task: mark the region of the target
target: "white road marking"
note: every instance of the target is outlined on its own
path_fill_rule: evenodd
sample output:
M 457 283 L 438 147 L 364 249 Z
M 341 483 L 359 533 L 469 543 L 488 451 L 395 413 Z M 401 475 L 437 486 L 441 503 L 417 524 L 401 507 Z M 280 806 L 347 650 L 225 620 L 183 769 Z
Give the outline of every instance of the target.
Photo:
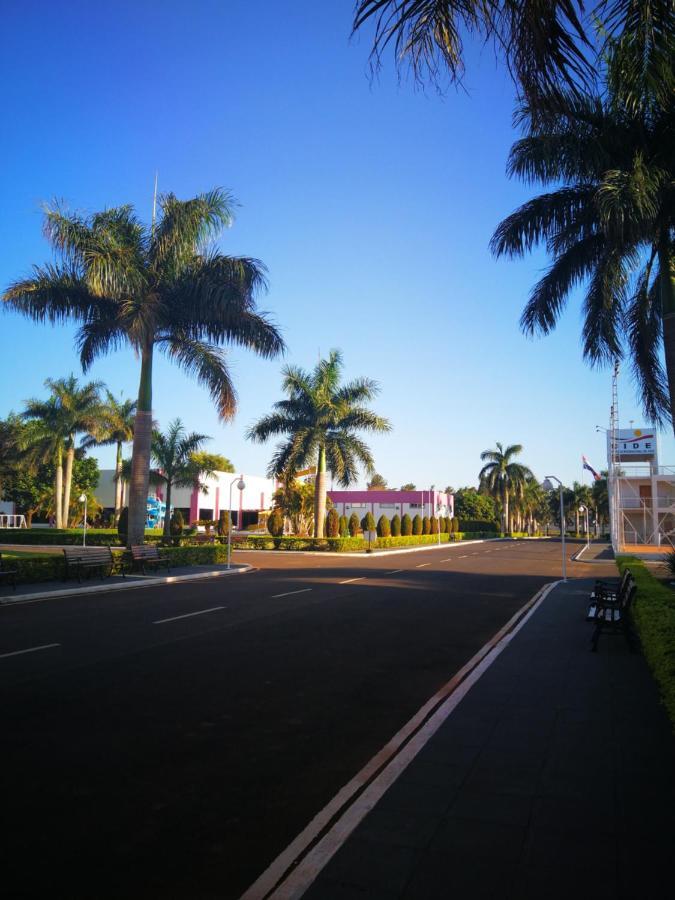
M 349 579 L 339 582 L 339 584 L 347 584 L 363 580 L 367 577 L 365 576 Z
M 393 570 L 383 574 L 387 575 L 391 575 L 399 573 L 403 571 L 405 571 L 401 569 L 397 570 Z
M 418 564 L 416 567 L 418 568 L 425 567 L 430 565 L 430 563 L 425 563 L 423 564 Z
M 181 615 L 160 620 L 154 621 L 153 624 L 161 624 L 208 613 L 220 610 L 227 608 L 223 606 L 218 606 L 216 607 L 210 608 L 203 610 Z
M 442 562 L 452 561 L 452 558 L 448 558 L 444 559 L 440 561 Z M 462 557 L 457 557 L 460 558 L 464 558 Z
M 53 643 L 45 645 L 41 645 L 34 647 L 16 651 L 0 654 L 0 658 L 4 658 L 11 657 L 34 652 L 42 650 L 62 646 L 58 643 Z
M 464 555 L 457 557 L 460 559 L 467 558 L 468 555 Z
M 302 589 L 283 593 L 275 595 L 272 595 L 271 599 L 275 599 L 306 592 L 309 592 L 313 589 L 309 588 L 305 588 L 307 589 Z

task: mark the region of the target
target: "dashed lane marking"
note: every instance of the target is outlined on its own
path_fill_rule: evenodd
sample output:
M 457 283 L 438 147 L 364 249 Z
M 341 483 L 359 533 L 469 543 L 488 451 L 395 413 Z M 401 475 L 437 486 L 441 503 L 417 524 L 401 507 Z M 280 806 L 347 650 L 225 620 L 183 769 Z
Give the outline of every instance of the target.
M 418 568 L 425 567 L 430 565 L 430 563 L 424 563 L 422 564 L 418 564 L 416 567 Z
M 227 608 L 223 606 L 219 606 L 210 608 L 186 614 L 154 621 L 153 624 L 162 624 L 208 613 L 209 613 Z
M 21 650 L 0 654 L 0 658 L 4 658 L 16 656 L 34 652 L 47 649 L 62 646 L 58 643 L 52 643 L 45 645 L 41 645 Z
M 403 571 L 405 571 L 401 569 L 397 569 L 399 570 L 393 570 L 383 574 L 387 575 L 391 575 L 399 573 Z
M 362 576 L 360 577 L 354 578 L 341 581 L 339 584 L 347 584 L 363 580 L 367 577 L 366 576 Z
M 302 589 L 281 593 L 276 595 L 272 595 L 271 599 L 283 598 L 284 597 L 303 593 L 312 591 L 311 587 L 310 588 Z

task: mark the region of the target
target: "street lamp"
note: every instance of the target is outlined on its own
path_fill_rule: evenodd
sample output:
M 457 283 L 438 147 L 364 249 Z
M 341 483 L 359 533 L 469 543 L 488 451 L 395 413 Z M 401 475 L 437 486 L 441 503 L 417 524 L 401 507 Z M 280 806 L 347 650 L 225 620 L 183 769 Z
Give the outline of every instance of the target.
M 79 497 L 79 502 L 84 504 L 83 534 L 83 539 L 82 546 L 85 547 L 86 545 L 87 514 L 87 495 L 83 492 Z
M 231 547 L 232 525 L 232 489 L 236 482 L 237 487 L 240 492 L 244 490 L 246 486 L 242 476 L 232 480 L 229 489 L 229 518 L 228 539 L 227 568 L 231 569 Z
M 560 521 L 562 549 L 562 577 L 563 582 L 567 582 L 566 573 L 566 555 L 565 532 L 564 510 L 563 497 L 563 484 L 556 476 L 548 475 L 542 484 L 543 489 L 548 491 L 555 490 L 552 481 L 558 482 L 559 487 L 560 503 Z
M 585 514 L 586 538 L 586 547 L 588 547 L 590 542 L 589 516 L 589 509 L 584 505 L 580 505 L 578 511 Z

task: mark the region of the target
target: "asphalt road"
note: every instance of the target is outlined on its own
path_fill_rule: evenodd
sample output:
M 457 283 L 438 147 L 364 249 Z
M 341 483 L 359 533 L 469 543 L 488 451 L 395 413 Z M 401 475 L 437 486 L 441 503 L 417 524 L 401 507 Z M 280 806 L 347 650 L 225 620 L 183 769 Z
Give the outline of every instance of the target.
M 250 575 L 0 608 L 0 668 L 2 813 L 4 821 L 1 876 L 4 897 L 97 898 L 235 898 L 442 684 L 446 682 L 542 585 L 560 576 L 559 542 L 490 542 L 387 557 L 350 559 L 276 554 L 238 554 L 260 568 Z M 572 575 L 600 574 L 595 566 L 574 564 Z

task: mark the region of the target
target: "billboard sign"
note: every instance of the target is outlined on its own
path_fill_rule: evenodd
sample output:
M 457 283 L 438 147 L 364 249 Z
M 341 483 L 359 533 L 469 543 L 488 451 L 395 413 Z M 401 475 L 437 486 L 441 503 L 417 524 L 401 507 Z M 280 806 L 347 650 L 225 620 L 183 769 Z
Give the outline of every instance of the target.
M 618 429 L 616 433 L 616 454 L 619 461 L 650 461 L 656 459 L 656 431 L 652 428 Z

